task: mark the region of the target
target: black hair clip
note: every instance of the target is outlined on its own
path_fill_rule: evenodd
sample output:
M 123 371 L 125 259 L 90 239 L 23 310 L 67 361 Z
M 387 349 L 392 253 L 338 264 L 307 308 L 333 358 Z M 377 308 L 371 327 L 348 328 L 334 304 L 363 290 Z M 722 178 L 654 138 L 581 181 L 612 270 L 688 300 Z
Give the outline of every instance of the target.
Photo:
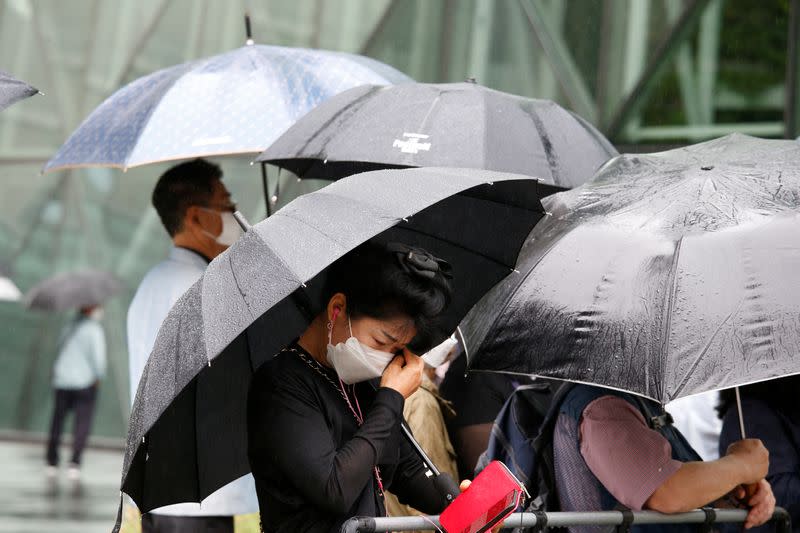
M 437 273 L 441 273 L 446 279 L 452 279 L 452 266 L 447 261 L 438 258 L 423 249 L 413 247 L 397 242 L 387 244 L 387 250 L 396 256 L 400 265 L 405 271 L 427 279 L 433 279 Z

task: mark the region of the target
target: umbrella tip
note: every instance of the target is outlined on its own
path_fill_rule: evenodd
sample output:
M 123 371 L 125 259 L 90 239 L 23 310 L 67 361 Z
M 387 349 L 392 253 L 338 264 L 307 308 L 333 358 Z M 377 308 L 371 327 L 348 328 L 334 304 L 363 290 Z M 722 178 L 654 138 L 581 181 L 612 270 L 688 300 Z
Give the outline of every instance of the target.
M 245 10 L 244 19 L 245 22 L 246 40 L 245 42 L 248 47 L 254 44 L 254 41 L 252 37 L 252 32 L 250 15 L 248 10 Z
M 477 84 L 476 78 L 474 77 L 467 77 L 465 80 L 466 83 Z

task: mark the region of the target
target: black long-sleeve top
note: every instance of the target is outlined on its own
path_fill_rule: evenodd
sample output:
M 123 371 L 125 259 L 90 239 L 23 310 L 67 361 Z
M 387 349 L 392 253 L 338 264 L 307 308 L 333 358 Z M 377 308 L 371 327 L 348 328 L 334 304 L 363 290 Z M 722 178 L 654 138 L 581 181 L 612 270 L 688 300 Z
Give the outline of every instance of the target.
M 338 531 L 344 521 L 353 516 L 385 516 L 385 509 L 375 472 L 377 464 L 384 488 L 396 494 L 402 502 L 432 514 L 441 512 L 447 503 L 425 474 L 424 465 L 400 433 L 404 399 L 397 391 L 387 388 L 374 389 L 368 382 L 345 387 L 352 405 L 356 408 L 356 396 L 363 415 L 363 425 L 359 425 L 341 393 L 335 371 L 321 365 L 295 343 L 257 370 L 251 383 L 248 400 L 248 453 L 260 507 L 262 528 L 266 532 L 317 532 Z

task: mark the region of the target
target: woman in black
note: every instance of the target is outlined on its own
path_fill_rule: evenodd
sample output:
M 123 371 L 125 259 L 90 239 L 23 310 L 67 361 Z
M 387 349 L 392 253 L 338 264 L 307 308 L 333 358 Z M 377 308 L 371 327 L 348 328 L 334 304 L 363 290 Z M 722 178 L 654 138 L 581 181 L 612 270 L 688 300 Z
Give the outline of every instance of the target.
M 403 502 L 430 514 L 440 513 L 447 502 L 426 475 L 423 464 L 399 432 L 404 400 L 420 386 L 423 363 L 408 347 L 427 345 L 437 318 L 450 301 L 449 265 L 420 250 L 392 244 L 387 246 L 367 243 L 340 259 L 330 268 L 323 301 L 324 309 L 299 338 L 256 372 L 250 387 L 248 403 L 249 457 L 260 506 L 263 532 L 338 531 L 342 523 L 351 516 L 385 516 L 383 490 L 391 490 Z

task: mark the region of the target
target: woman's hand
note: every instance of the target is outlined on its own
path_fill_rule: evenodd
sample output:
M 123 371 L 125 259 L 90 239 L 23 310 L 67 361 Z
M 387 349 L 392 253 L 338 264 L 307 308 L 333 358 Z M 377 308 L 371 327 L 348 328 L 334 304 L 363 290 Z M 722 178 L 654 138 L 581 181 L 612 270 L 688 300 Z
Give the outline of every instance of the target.
M 422 359 L 405 348 L 402 355 L 396 355 L 384 371 L 381 379 L 380 386 L 394 389 L 406 398 L 415 392 L 421 384 L 424 367 L 424 363 Z

